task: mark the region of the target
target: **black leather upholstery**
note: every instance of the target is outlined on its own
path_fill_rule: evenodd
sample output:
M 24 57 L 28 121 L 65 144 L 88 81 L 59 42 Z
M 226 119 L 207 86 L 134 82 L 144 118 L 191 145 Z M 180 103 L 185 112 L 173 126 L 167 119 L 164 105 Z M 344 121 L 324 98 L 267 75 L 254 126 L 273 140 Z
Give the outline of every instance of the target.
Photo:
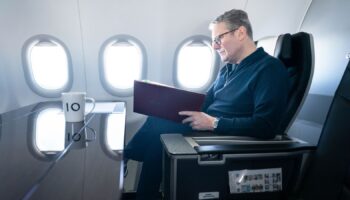
M 322 199 L 337 200 L 350 199 L 350 194 L 349 190 L 350 182 L 350 62 L 349 62 L 335 94 L 322 131 L 317 150 L 309 168 L 304 184 L 302 194 L 302 199 Z
M 315 150 L 315 146 L 301 141 L 286 137 L 278 137 L 271 141 L 254 139 L 251 138 L 245 139 L 233 136 L 230 138 L 226 136 L 217 136 L 199 137 L 202 133 L 195 133 L 196 137 L 189 136 L 185 140 L 182 135 L 170 134 L 165 134 L 161 135 L 161 139 L 167 152 L 165 155 L 171 155 L 167 159 L 165 167 L 165 171 L 172 169 L 178 170 L 170 176 L 180 176 L 179 170 L 182 166 L 185 171 L 192 170 L 177 163 L 177 167 L 170 168 L 170 159 L 178 159 L 177 155 L 185 156 L 185 152 L 176 152 L 185 148 L 179 148 L 180 141 L 188 145 L 188 141 L 199 142 L 194 147 L 190 146 L 188 154 L 197 156 L 212 155 L 226 155 L 221 158 L 228 157 L 237 158 L 238 160 L 232 163 L 226 163 L 227 168 L 213 165 L 210 169 L 215 171 L 215 178 L 222 176 L 221 180 L 225 179 L 228 170 L 239 169 L 258 169 L 281 168 L 283 173 L 283 190 L 274 192 L 263 192 L 259 194 L 251 193 L 242 194 L 243 196 L 239 196 L 240 194 L 228 194 L 225 181 L 219 181 L 215 187 L 223 194 L 228 195 L 226 199 L 281 199 L 285 199 L 288 194 L 297 189 L 299 181 L 298 175 L 302 170 L 302 161 L 305 155 Z M 279 129 L 279 134 L 285 134 L 290 123 L 292 123 L 299 109 L 302 105 L 304 97 L 307 95 L 313 71 L 313 52 L 312 36 L 307 33 L 300 32 L 292 35 L 286 34 L 279 36 L 276 45 L 274 56 L 280 59 L 288 69 L 290 81 L 290 89 L 287 110 L 283 117 Z M 208 188 L 209 182 L 211 186 L 215 185 L 213 179 L 206 177 L 208 184 L 199 185 L 204 188 L 197 187 L 198 191 Z M 199 171 L 203 174 L 207 173 L 198 163 L 195 158 L 193 170 Z M 175 180 L 179 182 L 171 184 L 180 184 L 180 179 L 171 179 L 169 176 L 165 185 L 166 193 L 170 191 L 170 180 Z M 210 140 L 210 144 L 200 143 L 200 139 L 206 140 Z M 245 163 L 240 163 L 240 161 L 249 161 L 249 164 Z M 227 140 L 227 145 L 222 143 L 223 140 Z M 237 139 L 238 143 L 229 143 Z M 170 151 L 171 147 L 176 147 L 174 151 Z M 271 162 L 271 159 L 276 159 L 276 162 Z M 182 192 L 175 190 L 174 194 Z M 179 137 L 176 141 L 173 137 Z M 247 139 L 247 143 L 241 142 Z M 274 198 L 270 195 L 276 195 Z
M 274 56 L 280 59 L 284 63 L 287 68 L 289 75 L 290 81 L 290 85 L 288 102 L 285 113 L 280 124 L 278 132 L 280 134 L 286 134 L 288 128 L 293 121 L 301 107 L 302 107 L 303 101 L 307 94 L 313 73 L 313 55 L 312 36 L 309 34 L 304 32 L 300 32 L 292 35 L 290 34 L 284 34 L 279 36 L 277 40 L 275 49 Z
M 350 200 L 350 167 L 349 167 L 347 175 L 345 178 L 345 183 L 343 188 L 342 189 L 340 196 L 340 200 Z

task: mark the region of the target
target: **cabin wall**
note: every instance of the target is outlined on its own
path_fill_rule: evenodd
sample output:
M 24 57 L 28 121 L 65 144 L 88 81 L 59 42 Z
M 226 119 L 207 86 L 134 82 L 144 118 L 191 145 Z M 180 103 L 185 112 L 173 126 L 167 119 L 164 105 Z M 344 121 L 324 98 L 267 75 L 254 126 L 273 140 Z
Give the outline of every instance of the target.
M 218 1 L 214 4 L 197 0 L 189 2 L 184 0 L 175 2 L 168 0 L 151 0 L 146 2 L 105 0 L 100 1 L 84 0 L 70 1 L 64 0 L 59 2 L 51 0 L 46 1 L 40 0 L 26 1 L 12 0 L 1 1 L 0 14 L 0 24 L 2 28 L 0 35 L 1 48 L 0 53 L 1 81 L 0 92 L 5 95 L 0 101 L 0 112 L 4 112 L 36 102 L 50 99 L 39 96 L 28 87 L 24 75 L 21 53 L 24 42 L 31 37 L 38 34 L 48 34 L 57 37 L 67 45 L 72 58 L 73 65 L 74 81 L 72 90 L 80 90 L 87 91 L 88 95 L 100 100 L 114 100 L 118 99 L 126 101 L 131 105 L 131 97 L 126 98 L 113 96 L 104 90 L 99 79 L 98 56 L 102 43 L 112 36 L 120 34 L 127 34 L 135 37 L 143 43 L 147 52 L 147 78 L 169 84 L 173 84 L 173 72 L 174 54 L 177 46 L 185 39 L 193 35 L 202 35 L 211 36 L 207 26 L 215 17 L 227 10 L 234 8 L 248 10 L 254 29 L 254 35 L 256 39 L 268 35 L 274 35 L 284 32 L 295 32 L 304 16 L 310 0 L 306 3 L 302 0 L 296 1 L 292 3 L 286 0 L 282 1 L 269 0 L 270 3 L 263 3 L 257 0 L 245 1 L 247 0 L 234 1 L 224 0 Z M 272 13 L 286 13 L 281 17 L 267 16 L 262 10 L 268 10 Z M 266 18 L 266 22 L 262 22 Z M 132 110 L 130 106 L 128 110 Z
M 326 0 L 313 1 L 309 9 L 301 26 L 301 31 L 312 33 L 314 41 L 315 65 L 314 74 L 309 94 L 301 111 L 294 125 L 291 127 L 290 134 L 301 138 L 313 143 L 317 143 L 324 122 L 335 91 L 340 81 L 349 60 L 345 57 L 350 51 L 350 24 L 348 19 L 350 19 L 350 1 L 343 0 L 330 1 Z
M 27 84 L 25 79 L 21 55 L 23 45 L 28 38 L 40 34 L 48 34 L 56 37 L 63 41 L 68 48 L 72 58 L 74 78 L 72 91 L 86 91 L 88 95 L 100 101 L 115 100 L 125 101 L 127 105 L 126 141 L 128 141 L 145 120 L 144 116 L 133 113 L 132 103 L 132 97 L 123 97 L 113 96 L 103 89 L 99 76 L 99 60 L 98 56 L 103 42 L 114 35 L 127 34 L 135 37 L 142 42 L 146 49 L 147 61 L 147 79 L 173 85 L 173 72 L 174 54 L 177 47 L 184 39 L 193 35 L 202 35 L 211 36 L 207 26 L 215 17 L 227 10 L 234 8 L 247 10 L 253 27 L 254 39 L 258 39 L 265 36 L 278 35 L 282 33 L 303 31 L 313 33 L 315 49 L 315 71 L 309 95 L 296 121 L 289 131 L 291 135 L 298 136 L 316 144 L 334 93 L 346 66 L 345 54 L 350 51 L 350 24 L 348 20 L 350 16 L 350 1 L 346 0 L 293 0 L 218 0 L 214 1 L 196 0 L 153 0 L 141 1 L 131 0 L 127 1 L 119 0 L 59 0 L 33 0 L 29 1 L 19 0 L 0 0 L 0 114 L 4 112 L 37 102 L 57 99 L 42 97 L 33 92 Z M 133 181 L 127 181 L 127 190 L 133 190 L 135 186 Z M 107 166 L 107 160 L 97 164 Z M 57 174 L 62 175 L 65 171 L 58 171 Z M 130 174 L 129 178 L 133 179 L 135 175 Z
M 0 100 L 0 113 L 40 101 L 49 100 L 38 95 L 30 89 L 26 82 L 24 74 L 23 65 L 21 56 L 22 52 L 22 48 L 26 40 L 35 35 L 42 34 L 48 34 L 57 37 L 67 45 L 72 58 L 72 64 L 74 69 L 73 84 L 72 90 L 79 91 L 77 90 L 86 91 L 84 64 L 78 6 L 77 1 L 63 0 L 58 2 L 51 0 L 47 1 L 37 0 L 30 1 L 12 0 L 8 0 L 0 2 L 0 25 L 1 29 L 0 36 L 0 61 L 1 79 L 4 84 L 1 84 L 0 89 L 2 96 Z
M 173 72 L 174 54 L 177 47 L 183 40 L 193 35 L 205 35 L 211 37 L 207 26 L 215 17 L 227 10 L 234 8 L 247 10 L 253 25 L 255 39 L 269 35 L 275 35 L 287 32 L 296 32 L 308 8 L 311 1 L 298 0 L 291 2 L 287 0 L 268 0 L 268 2 L 262 2 L 258 0 L 242 0 L 236 1 L 222 0 L 211 3 L 198 0 L 191 1 L 151 0 L 146 2 L 113 0 L 106 0 L 96 1 L 90 0 L 62 1 L 58 2 L 51 0 L 34 0 L 29 2 L 17 0 L 7 0 L 1 2 L 0 11 L 0 24 L 3 31 L 0 32 L 0 40 L 1 44 L 0 55 L 1 82 L 0 91 L 3 96 L 0 100 L 0 112 L 4 112 L 37 102 L 55 99 L 39 96 L 28 87 L 24 74 L 21 53 L 24 42 L 33 35 L 42 34 L 49 34 L 55 36 L 66 44 L 72 57 L 74 79 L 71 91 L 86 91 L 88 95 L 100 101 L 113 100 L 127 101 L 127 114 L 128 118 L 127 133 L 133 133 L 140 125 L 144 121 L 144 117 L 133 113 L 132 103 L 132 97 L 120 97 L 110 95 L 102 86 L 99 76 L 99 53 L 103 42 L 114 35 L 123 34 L 131 35 L 141 41 L 145 47 L 147 59 L 147 79 L 173 85 Z M 260 10 L 265 10 L 282 16 L 268 15 Z

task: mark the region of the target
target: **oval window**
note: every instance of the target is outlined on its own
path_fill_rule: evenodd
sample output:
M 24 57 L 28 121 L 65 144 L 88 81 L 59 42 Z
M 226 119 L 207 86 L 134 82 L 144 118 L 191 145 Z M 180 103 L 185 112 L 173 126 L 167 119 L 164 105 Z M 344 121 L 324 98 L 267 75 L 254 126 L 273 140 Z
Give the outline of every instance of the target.
M 34 131 L 35 139 L 35 144 L 39 151 L 43 152 L 46 154 L 55 153 L 64 149 L 65 135 L 65 121 L 62 109 L 58 108 L 47 108 L 39 112 L 35 121 L 35 127 Z
M 124 147 L 125 126 L 126 120 L 126 110 L 125 105 L 127 105 L 123 102 L 115 102 L 113 112 L 103 116 L 101 120 L 102 127 L 101 132 L 101 146 L 103 150 L 106 154 L 107 155 L 114 159 L 118 160 L 122 158 L 122 155 Z
M 106 135 L 107 143 L 108 147 L 112 150 L 123 150 L 124 148 L 124 144 L 125 124 L 125 113 L 121 113 L 119 114 L 109 114 L 107 118 L 106 129 Z
M 34 79 L 37 84 L 41 87 L 48 90 L 56 90 L 62 88 L 68 81 L 68 62 L 66 53 L 61 45 L 50 42 L 39 42 L 33 46 L 30 55 L 30 64 Z
M 134 80 L 138 80 L 143 78 L 143 74 L 145 70 L 145 60 L 144 51 L 142 45 L 135 38 L 117 36 L 110 39 L 103 45 L 102 50 L 101 60 L 102 64 L 101 77 L 104 87 L 111 93 L 115 95 L 131 95 L 132 87 L 133 89 Z
M 217 69 L 216 67 L 219 65 L 219 60 L 216 53 L 212 48 L 210 44 L 210 39 L 206 38 L 190 38 L 184 42 L 178 49 L 176 57 L 176 66 L 175 79 L 178 85 L 182 88 L 193 90 L 200 90 L 204 89 L 209 86 L 215 75 L 216 75 Z
M 71 85 L 72 81 L 72 71 L 70 65 L 70 59 L 67 49 L 59 40 L 51 36 L 41 35 L 32 38 L 27 41 L 24 48 L 23 55 L 25 71 L 26 78 L 29 85 L 34 91 L 40 95 L 47 97 L 58 97 L 62 91 L 68 90 Z

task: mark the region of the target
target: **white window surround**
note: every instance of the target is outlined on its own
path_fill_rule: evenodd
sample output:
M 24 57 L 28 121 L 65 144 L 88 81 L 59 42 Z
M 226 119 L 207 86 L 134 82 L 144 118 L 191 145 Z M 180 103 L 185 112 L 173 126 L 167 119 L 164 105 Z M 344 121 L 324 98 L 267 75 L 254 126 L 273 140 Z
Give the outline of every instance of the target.
M 100 137 L 101 147 L 105 154 L 111 158 L 117 160 L 122 160 L 122 154 L 124 147 L 125 137 L 125 133 L 126 113 L 125 102 L 117 102 L 114 107 L 113 112 L 106 115 L 101 118 L 101 122 L 102 126 Z
M 127 35 L 117 35 L 110 38 L 104 42 L 100 49 L 99 57 L 100 75 L 100 79 L 104 88 L 106 89 L 106 91 L 115 96 L 119 96 L 124 97 L 131 96 L 133 91 L 133 81 L 135 80 L 144 79 L 147 70 L 146 67 L 147 59 L 146 55 L 146 51 L 142 43 L 137 39 L 131 36 Z M 132 59 L 128 59 L 128 54 L 131 55 Z M 137 55 L 141 55 L 138 58 Z M 125 67 L 126 64 L 129 67 Z
M 29 152 L 36 158 L 40 160 L 49 161 L 55 160 L 57 155 L 64 149 L 65 143 L 65 124 L 64 115 L 62 110 L 62 106 L 61 102 L 56 101 L 40 102 L 32 108 L 30 116 L 28 122 L 28 137 L 27 141 Z M 46 125 L 50 124 L 50 126 Z
M 35 144 L 39 151 L 44 152 L 56 152 L 64 150 L 65 138 L 65 121 L 62 109 L 58 108 L 47 108 L 39 112 L 39 113 L 35 121 L 35 127 L 34 131 L 35 139 Z
M 115 150 L 120 151 L 124 149 L 124 145 L 125 125 L 125 113 L 123 114 L 112 114 L 108 115 L 106 123 L 106 141 L 108 146 L 111 150 Z
M 48 35 L 36 35 L 27 40 L 24 45 L 22 49 L 22 59 L 26 81 L 32 90 L 41 96 L 46 97 L 59 97 L 62 91 L 67 91 L 71 88 L 73 80 L 72 81 L 73 73 L 71 62 L 71 57 L 67 47 L 66 48 L 65 44 L 58 39 L 52 36 Z M 55 57 L 48 58 L 51 55 L 55 55 Z M 67 66 L 62 68 L 61 66 Z
M 174 58 L 174 82 L 177 87 L 189 90 L 201 92 L 205 91 L 211 84 L 214 79 L 215 79 L 220 66 L 220 59 L 218 55 L 215 51 L 211 46 L 211 40 L 208 36 L 195 35 L 197 36 L 192 36 L 184 40 L 177 48 Z M 196 56 L 192 54 L 197 54 L 197 59 Z M 191 65 L 191 68 L 187 67 Z M 191 55 L 187 55 L 190 53 Z

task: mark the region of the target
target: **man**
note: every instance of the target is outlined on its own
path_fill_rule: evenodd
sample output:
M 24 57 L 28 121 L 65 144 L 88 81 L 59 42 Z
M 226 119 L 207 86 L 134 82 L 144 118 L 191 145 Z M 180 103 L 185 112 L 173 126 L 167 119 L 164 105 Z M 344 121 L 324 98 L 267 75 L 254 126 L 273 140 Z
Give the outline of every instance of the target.
M 150 117 L 127 146 L 125 150 L 125 157 L 144 162 L 137 191 L 137 199 L 155 199 L 158 192 L 161 179 L 162 146 L 160 140 L 160 134 L 165 133 L 185 133 L 194 130 L 204 130 L 226 135 L 249 136 L 268 139 L 273 138 L 276 134 L 276 130 L 285 107 L 288 93 L 288 77 L 286 69 L 280 61 L 270 56 L 261 48 L 256 48 L 252 35 L 252 29 L 247 15 L 244 11 L 233 9 L 223 14 L 214 20 L 210 25 L 213 40 L 212 45 L 215 50 L 219 53 L 222 60 L 226 64 L 220 71 L 217 78 L 208 91 L 202 112 L 188 111 L 183 111 L 178 114 L 188 116 L 183 120 L 183 124 L 179 124 L 158 118 Z

